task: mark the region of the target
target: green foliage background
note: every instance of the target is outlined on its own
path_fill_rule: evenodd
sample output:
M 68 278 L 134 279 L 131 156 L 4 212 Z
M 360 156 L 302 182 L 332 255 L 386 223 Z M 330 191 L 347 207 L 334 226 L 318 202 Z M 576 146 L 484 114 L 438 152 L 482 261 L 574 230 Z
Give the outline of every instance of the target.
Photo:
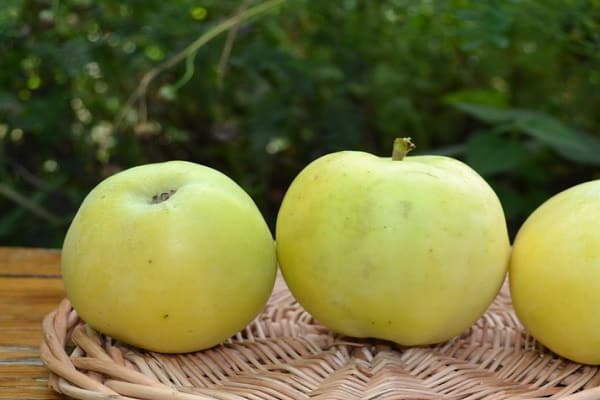
M 600 178 L 600 0 L 486 0 L 360 0 L 324 1 L 289 0 L 275 10 L 237 26 L 229 56 L 226 51 L 227 32 L 211 41 L 188 60 L 164 71 L 150 84 L 144 102 L 126 103 L 145 73 L 171 57 L 230 16 L 261 3 L 256 1 L 188 0 L 100 1 L 84 0 L 3 0 L 0 6 L 0 244 L 59 247 L 72 216 L 86 193 L 101 179 L 121 169 L 143 163 L 183 158 L 221 169 L 249 191 L 273 227 L 279 203 L 293 177 L 313 158 L 342 149 L 355 149 L 389 155 L 394 136 L 412 136 L 420 153 L 445 154 L 465 160 L 490 182 L 502 200 L 512 234 L 535 207 L 556 192 L 583 181 Z

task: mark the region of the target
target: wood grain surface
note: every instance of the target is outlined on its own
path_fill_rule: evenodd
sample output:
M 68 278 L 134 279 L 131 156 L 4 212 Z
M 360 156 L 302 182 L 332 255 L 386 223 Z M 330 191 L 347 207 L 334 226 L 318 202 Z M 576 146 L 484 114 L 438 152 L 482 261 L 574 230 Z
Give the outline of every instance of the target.
M 42 318 L 58 305 L 64 294 L 60 273 L 60 251 L 50 250 L 0 247 L 0 399 L 56 399 L 67 399 L 57 394 L 47 387 L 48 373 L 39 358 L 39 348 L 42 338 Z

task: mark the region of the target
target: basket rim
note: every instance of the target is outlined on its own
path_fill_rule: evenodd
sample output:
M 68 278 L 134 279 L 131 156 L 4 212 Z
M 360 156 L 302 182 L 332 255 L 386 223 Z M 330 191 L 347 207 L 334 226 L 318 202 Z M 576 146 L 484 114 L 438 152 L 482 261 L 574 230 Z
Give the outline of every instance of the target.
M 66 297 L 42 320 L 43 340 L 40 347 L 40 357 L 49 371 L 48 385 L 55 391 L 76 399 L 89 400 L 131 400 L 154 399 L 193 400 L 213 400 L 255 398 L 220 390 L 218 386 L 195 388 L 191 379 L 181 367 L 175 367 L 180 356 L 203 357 L 206 353 L 200 352 L 181 355 L 153 353 L 122 344 L 96 332 L 81 320 Z M 491 398 L 547 398 L 548 393 L 566 400 L 590 400 L 600 398 L 600 367 L 588 366 L 571 362 L 552 355 L 557 360 L 570 367 L 573 371 L 586 372 L 574 378 L 568 386 L 556 386 L 540 385 L 527 393 L 504 396 L 497 390 L 490 393 Z M 345 376 L 348 393 L 358 393 L 358 388 L 367 377 L 361 371 L 362 365 L 371 362 L 376 351 L 369 350 L 369 346 L 380 346 L 395 357 L 401 352 L 382 341 L 362 340 L 340 337 L 330 332 L 325 336 L 304 331 L 295 335 L 306 347 L 323 348 L 323 340 L 332 340 L 328 345 L 345 346 L 353 349 L 350 355 L 356 368 Z M 394 383 L 389 380 L 376 383 L 370 390 L 370 398 L 386 398 L 385 392 L 393 389 Z M 273 297 L 280 298 L 285 294 L 291 296 L 284 284 L 278 282 L 279 293 L 274 293 Z M 413 382 L 410 375 L 399 374 L 407 386 L 403 390 L 410 392 Z M 494 303 L 497 309 L 514 312 L 504 298 L 504 302 Z M 128 348 L 148 357 L 150 363 L 134 359 L 139 356 L 128 353 Z M 264 391 L 271 381 L 256 375 L 254 384 L 260 385 L 260 380 L 265 379 Z M 449 342 L 441 345 L 451 354 L 456 343 Z M 277 368 L 292 370 L 297 367 L 280 362 Z M 492 321 L 498 316 L 488 309 L 484 316 Z M 160 362 L 171 363 L 163 371 L 154 365 Z M 559 385 L 567 376 L 557 375 L 555 385 Z M 320 395 L 326 399 L 328 389 L 324 387 Z M 261 338 L 250 338 L 249 342 L 261 343 Z M 421 398 L 446 398 L 429 394 Z M 348 373 L 341 368 L 331 375 Z M 575 392 L 569 388 L 571 384 L 578 387 Z M 415 385 L 414 396 L 418 397 L 419 392 Z M 272 397 L 277 398 L 277 391 L 273 389 Z M 544 368 L 543 362 L 538 362 L 540 370 Z M 452 395 L 447 398 L 456 399 L 463 398 Z M 481 341 L 486 333 L 481 330 Z M 478 351 L 477 346 L 473 346 L 472 352 Z M 220 346 L 236 345 L 230 342 Z M 280 334 L 286 335 L 285 326 Z M 378 387 L 381 391 L 381 397 L 377 394 Z M 418 362 L 426 363 L 426 358 Z

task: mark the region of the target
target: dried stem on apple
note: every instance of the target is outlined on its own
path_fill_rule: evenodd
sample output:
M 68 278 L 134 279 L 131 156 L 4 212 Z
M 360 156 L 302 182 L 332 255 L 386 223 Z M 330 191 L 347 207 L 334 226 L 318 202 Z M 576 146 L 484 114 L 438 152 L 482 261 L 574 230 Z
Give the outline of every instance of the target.
M 416 146 L 412 141 L 410 137 L 405 137 L 403 138 L 396 138 L 394 142 L 393 147 L 392 160 L 396 161 L 400 161 L 405 157 L 407 153 L 414 149 Z

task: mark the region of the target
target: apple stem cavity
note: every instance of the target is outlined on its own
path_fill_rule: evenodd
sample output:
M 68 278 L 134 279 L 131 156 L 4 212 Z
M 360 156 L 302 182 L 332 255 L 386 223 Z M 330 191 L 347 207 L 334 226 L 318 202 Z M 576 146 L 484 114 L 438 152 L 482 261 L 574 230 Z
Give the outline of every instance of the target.
M 416 146 L 412 141 L 410 137 L 406 137 L 402 138 L 397 138 L 394 140 L 392 156 L 392 160 L 397 161 L 403 160 L 407 153 L 414 149 Z
M 167 192 L 163 192 L 152 196 L 151 204 L 157 204 L 165 201 L 169 199 L 176 191 L 177 190 L 172 189 Z

